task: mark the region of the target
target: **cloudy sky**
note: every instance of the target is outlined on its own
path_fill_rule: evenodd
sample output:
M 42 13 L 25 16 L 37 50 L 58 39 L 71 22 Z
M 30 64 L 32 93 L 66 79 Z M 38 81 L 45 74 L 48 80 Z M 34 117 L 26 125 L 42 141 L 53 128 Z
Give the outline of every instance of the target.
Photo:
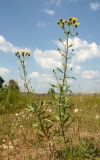
M 18 68 L 19 64 L 14 54 L 18 49 L 22 49 L 26 48 L 30 49 L 32 53 L 31 57 L 27 63 L 28 73 L 29 77 L 31 80 L 32 85 L 36 92 L 47 92 L 48 88 L 50 87 L 49 83 L 55 81 L 52 72 L 53 68 L 59 66 L 60 62 L 60 57 L 57 49 L 60 45 L 58 41 L 59 38 L 65 39 L 62 31 L 59 27 L 56 22 L 61 18 L 67 19 L 70 17 L 77 17 L 80 23 L 78 30 L 79 36 L 75 40 L 75 50 L 72 61 L 68 64 L 69 68 L 73 68 L 71 75 L 77 78 L 74 81 L 70 80 L 71 87 L 74 92 L 100 92 L 100 0 L 0 0 L 0 74 L 4 79 L 7 83 L 11 79 L 17 80 L 21 86 L 22 82 L 19 77 Z

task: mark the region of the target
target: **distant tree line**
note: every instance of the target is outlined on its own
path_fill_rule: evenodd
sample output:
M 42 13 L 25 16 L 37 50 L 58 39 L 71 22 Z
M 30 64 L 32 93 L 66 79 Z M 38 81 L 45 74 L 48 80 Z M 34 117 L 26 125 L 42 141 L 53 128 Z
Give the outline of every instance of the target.
M 10 81 L 9 79 L 8 86 L 5 87 L 8 87 L 10 89 L 14 89 L 19 90 L 19 87 L 17 82 L 12 79 Z M 3 78 L 0 76 L 0 88 L 3 88 L 3 83 L 5 82 Z
M 3 86 L 4 81 L 5 82 L 3 78 L 0 76 L 0 88 L 4 87 Z

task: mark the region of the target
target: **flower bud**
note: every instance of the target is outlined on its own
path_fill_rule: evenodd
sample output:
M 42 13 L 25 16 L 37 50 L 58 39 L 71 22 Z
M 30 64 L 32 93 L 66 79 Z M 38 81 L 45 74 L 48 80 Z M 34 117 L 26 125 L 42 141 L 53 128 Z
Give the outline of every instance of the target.
M 21 51 L 21 55 L 24 57 L 25 56 L 25 52 L 23 51 Z

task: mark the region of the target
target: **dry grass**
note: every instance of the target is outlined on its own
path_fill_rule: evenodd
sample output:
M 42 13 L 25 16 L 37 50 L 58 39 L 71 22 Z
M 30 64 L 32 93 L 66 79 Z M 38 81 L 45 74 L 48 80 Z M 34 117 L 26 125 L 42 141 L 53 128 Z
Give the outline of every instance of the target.
M 32 126 L 32 120 L 35 116 L 33 114 L 28 112 L 29 111 L 25 108 L 23 106 L 20 110 L 16 110 L 13 112 L 7 113 L 0 115 L 0 160 L 49 160 L 50 158 L 50 154 L 48 158 L 48 154 L 49 153 L 48 146 L 46 142 L 47 141 L 42 142 L 39 136 L 38 138 L 33 127 Z M 85 138 L 89 140 L 96 146 L 98 146 L 99 149 L 100 147 L 100 96 L 98 95 L 87 95 L 89 96 L 83 95 L 79 95 L 81 96 L 73 96 L 72 98 L 76 108 L 79 111 L 75 113 L 75 119 L 73 123 L 71 125 L 69 129 L 66 133 L 66 135 L 68 138 L 68 143 L 69 145 L 73 144 L 73 146 L 77 145 L 79 141 L 79 138 Z M 52 152 L 52 156 L 54 153 L 54 159 L 58 160 L 59 158 L 57 152 L 58 150 L 59 152 L 59 143 L 61 143 L 61 140 L 58 144 L 54 145 L 53 145 L 57 138 L 56 136 L 52 141 L 52 145 L 53 149 Z M 100 160 L 100 158 L 97 158 L 97 160 Z M 53 160 L 53 155 L 51 159 L 52 160 Z M 75 111 L 74 109 L 73 112 Z

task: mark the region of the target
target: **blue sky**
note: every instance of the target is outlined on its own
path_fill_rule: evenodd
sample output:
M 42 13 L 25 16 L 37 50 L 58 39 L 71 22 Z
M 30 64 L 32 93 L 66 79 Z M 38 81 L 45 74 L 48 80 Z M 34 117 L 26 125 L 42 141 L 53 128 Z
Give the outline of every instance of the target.
M 76 40 L 75 52 L 72 60 L 69 64 L 73 69 L 72 75 L 76 77 L 77 80 L 73 81 L 70 81 L 73 92 L 100 92 L 100 37 L 99 33 L 100 25 L 100 0 L 8 0 L 10 1 L 4 0 L 0 0 L 0 22 L 1 20 L 0 27 L 0 74 L 5 80 L 7 82 L 11 79 L 17 80 L 22 87 L 22 82 L 19 77 L 17 69 L 19 65 L 18 61 L 14 54 L 17 49 L 26 48 L 30 49 L 32 53 L 31 57 L 27 64 L 29 77 L 31 77 L 31 81 L 33 86 L 37 92 L 47 92 L 48 88 L 50 87 L 49 82 L 54 81 L 54 78 L 52 74 L 52 69 L 60 64 L 58 52 L 56 51 L 59 45 L 58 40 L 60 38 L 64 38 L 63 32 L 59 27 L 56 22 L 61 18 L 67 19 L 74 16 L 79 18 L 80 25 L 78 29 L 79 36 Z

